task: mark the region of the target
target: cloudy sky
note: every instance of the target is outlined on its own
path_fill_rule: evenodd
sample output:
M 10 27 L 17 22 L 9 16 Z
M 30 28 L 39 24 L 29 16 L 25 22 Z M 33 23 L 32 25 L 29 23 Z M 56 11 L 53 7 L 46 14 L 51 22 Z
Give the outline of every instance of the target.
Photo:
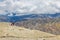
M 60 0 L 0 0 L 0 14 L 8 14 L 14 12 L 21 14 L 27 14 L 32 13 L 36 14 L 37 12 L 37 14 L 46 13 L 59 13 L 60 11 Z

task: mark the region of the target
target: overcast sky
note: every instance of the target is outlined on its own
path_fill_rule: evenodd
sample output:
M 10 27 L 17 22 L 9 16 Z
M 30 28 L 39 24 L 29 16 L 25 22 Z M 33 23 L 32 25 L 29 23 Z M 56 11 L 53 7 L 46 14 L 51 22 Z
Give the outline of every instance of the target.
M 60 11 L 60 0 L 0 0 L 0 14 L 5 14 L 15 12 L 21 14 L 26 13 L 24 14 L 35 13 L 33 14 L 39 13 L 37 14 L 46 13 L 52 13 L 50 14 L 55 13 L 59 13 Z

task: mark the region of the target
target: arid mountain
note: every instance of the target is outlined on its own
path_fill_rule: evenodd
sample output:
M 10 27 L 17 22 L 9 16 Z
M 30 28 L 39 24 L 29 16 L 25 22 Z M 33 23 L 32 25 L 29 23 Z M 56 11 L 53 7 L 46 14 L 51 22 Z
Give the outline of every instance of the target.
M 10 24 L 12 23 L 4 22 L 0 22 L 0 40 L 60 40 L 60 35 L 56 35 L 45 32 L 37 30 L 31 30 L 23 27 L 15 26 L 16 25 L 12 26 Z
M 8 37 L 15 38 L 39 38 L 48 37 L 52 37 L 57 36 L 49 33 L 48 33 L 37 30 L 31 30 L 21 27 L 13 26 L 9 25 L 10 23 L 5 22 L 1 22 L 0 25 L 0 38 L 4 38 L 5 37 L 10 38 Z
M 18 26 L 22 26 L 29 29 L 35 30 L 39 30 L 45 32 L 47 32 L 53 34 L 60 35 L 60 18 L 35 18 L 33 19 L 29 19 L 25 21 L 16 22 L 15 25 Z
M 55 13 L 57 14 L 29 14 L 27 15 L 15 16 L 16 15 L 12 16 L 4 15 L 0 15 L 0 22 L 12 22 L 10 23 L 14 22 L 16 26 L 22 26 L 29 29 L 35 30 L 39 30 L 45 32 L 47 32 L 53 34 L 60 35 L 60 13 Z

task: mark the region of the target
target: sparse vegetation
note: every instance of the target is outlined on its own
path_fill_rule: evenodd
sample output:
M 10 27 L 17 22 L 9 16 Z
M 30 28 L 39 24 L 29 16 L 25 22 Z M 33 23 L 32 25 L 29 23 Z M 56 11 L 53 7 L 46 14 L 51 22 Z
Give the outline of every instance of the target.
M 58 36 L 48 33 L 37 30 L 33 30 L 27 29 L 23 27 L 11 26 L 10 23 L 2 22 L 0 22 L 0 26 L 1 24 L 0 29 L 0 40 L 4 40 L 2 39 L 7 40 L 7 39 L 10 40 L 44 40 L 42 39 L 49 40 L 54 40 L 52 39 L 56 40 L 60 40 L 60 36 L 56 35 Z
M 15 25 L 18 26 L 22 26 L 26 28 L 34 30 L 35 28 L 35 30 L 39 30 L 45 32 L 57 35 L 60 35 L 60 18 L 39 18 L 35 19 L 29 19 L 26 21 L 16 22 Z

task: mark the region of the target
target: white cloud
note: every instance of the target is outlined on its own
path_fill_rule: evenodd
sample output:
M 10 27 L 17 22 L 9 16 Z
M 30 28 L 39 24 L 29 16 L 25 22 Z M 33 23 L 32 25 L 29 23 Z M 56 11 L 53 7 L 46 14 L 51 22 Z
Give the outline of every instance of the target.
M 3 15 L 1 14 L 5 15 L 7 13 L 3 10 L 0 10 L 0 15 Z
M 31 12 L 35 10 L 37 7 L 38 6 L 33 6 L 29 11 Z
M 0 10 L 0 14 L 1 14 L 5 11 Z
M 3 10 L 1 11 L 6 10 L 10 13 L 12 12 L 25 13 L 53 13 L 60 12 L 60 0 L 6 0 L 2 2 L 0 2 L 0 10 Z

